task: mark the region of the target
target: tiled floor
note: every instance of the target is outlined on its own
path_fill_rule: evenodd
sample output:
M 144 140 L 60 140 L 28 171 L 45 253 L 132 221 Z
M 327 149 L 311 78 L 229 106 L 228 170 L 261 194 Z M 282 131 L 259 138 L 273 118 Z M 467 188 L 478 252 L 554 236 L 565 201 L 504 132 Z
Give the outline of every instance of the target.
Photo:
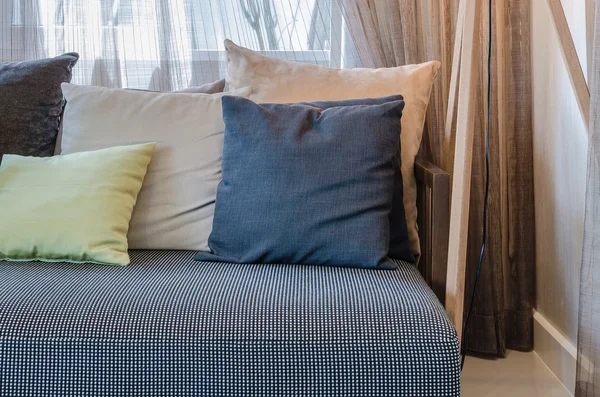
M 558 380 L 539 357 L 534 352 L 524 353 L 513 351 L 509 351 L 505 359 L 488 359 L 467 357 L 462 377 L 462 397 L 500 396 L 522 397 L 570 397 L 571 395 Z

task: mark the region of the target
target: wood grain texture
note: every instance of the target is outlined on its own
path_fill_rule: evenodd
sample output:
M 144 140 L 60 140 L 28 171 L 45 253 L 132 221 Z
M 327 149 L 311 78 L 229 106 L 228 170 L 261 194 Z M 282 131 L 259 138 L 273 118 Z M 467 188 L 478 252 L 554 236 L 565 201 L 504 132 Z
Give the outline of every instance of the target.
M 507 248 L 507 234 L 502 229 L 502 216 L 507 216 L 507 198 L 506 185 L 500 181 L 506 176 L 508 164 L 502 153 L 507 135 L 503 128 L 504 120 L 499 116 L 504 107 L 504 91 L 502 85 L 509 82 L 503 76 L 502 51 L 496 44 L 504 45 L 503 26 L 503 13 L 496 13 L 497 9 L 507 5 L 504 0 L 497 0 L 491 4 L 493 8 L 492 31 L 493 38 L 491 55 L 490 108 L 490 125 L 487 119 L 487 102 L 488 42 L 489 38 L 488 25 L 488 1 L 483 2 L 478 20 L 481 24 L 480 45 L 478 68 L 477 98 L 481 98 L 476 104 L 475 132 L 474 136 L 469 215 L 469 230 L 466 261 L 467 267 L 465 278 L 465 316 L 470 306 L 482 245 L 486 182 L 486 129 L 489 128 L 489 193 L 486 219 L 487 237 L 477 292 L 474 298 L 475 308 L 465 332 L 467 351 L 504 356 L 505 350 L 503 311 L 504 307 L 504 278 L 503 265 L 506 259 L 502 252 L 503 247 Z
M 450 150 L 454 142 L 451 138 L 455 134 L 454 125 L 452 126 L 447 139 L 446 128 L 446 121 L 449 105 L 448 100 L 450 96 L 452 75 L 453 68 L 452 67 L 455 57 L 454 53 L 455 35 L 458 27 L 458 22 L 464 20 L 464 5 L 463 8 L 463 13 L 459 18 L 459 3 L 455 1 L 437 1 L 440 16 L 439 33 L 437 40 L 440 44 L 440 59 L 442 63 L 442 67 L 440 73 L 440 84 L 441 90 L 437 95 L 440 99 L 442 105 L 439 109 L 440 115 L 438 119 L 439 126 L 436 132 L 439 143 L 436 149 L 437 156 L 434 157 L 435 163 L 439 165 L 448 172 L 451 168 L 446 168 Z M 456 87 L 454 87 L 454 97 L 456 94 Z M 459 47 L 457 58 L 459 58 L 460 52 Z M 462 25 L 460 29 L 462 32 Z
M 461 339 L 463 323 L 464 290 L 469 216 L 470 194 L 475 112 L 475 97 L 477 78 L 477 74 L 480 25 L 477 18 L 480 14 L 481 0 L 468 0 L 465 14 L 461 55 L 457 113 L 456 140 L 452 182 L 449 247 L 447 271 L 447 279 L 445 307 Z
M 561 50 L 566 63 L 567 68 L 572 85 L 575 92 L 576 99 L 583 117 L 586 129 L 589 133 L 590 103 L 590 93 L 576 49 L 573 40 L 563 8 L 560 0 L 547 0 L 559 39 Z
M 532 80 L 530 34 L 530 19 L 531 5 L 529 1 L 521 0 L 507 0 L 506 17 L 509 28 L 506 37 L 510 37 L 510 62 L 506 62 L 505 79 L 511 84 L 505 84 L 505 116 L 506 126 L 504 132 L 506 139 L 508 210 L 508 257 L 504 271 L 505 292 L 503 310 L 505 339 L 507 348 L 518 350 L 530 350 L 533 346 L 533 321 L 532 317 L 535 271 L 535 220 L 533 170 L 532 99 L 531 92 Z
M 498 135 L 499 133 L 498 144 L 499 174 L 500 200 L 499 208 L 500 223 L 501 259 L 502 269 L 508 269 L 509 246 L 508 241 L 509 230 L 508 213 L 509 206 L 508 199 L 508 179 L 507 134 L 505 133 L 507 125 L 507 108 L 505 104 L 506 96 L 506 92 L 509 91 L 510 80 L 506 78 L 506 72 L 510 67 L 509 60 L 511 38 L 506 35 L 510 34 L 509 23 L 506 16 L 506 11 L 508 4 L 508 0 L 496 0 L 493 11 L 495 16 L 494 24 L 495 42 L 495 74 L 496 79 L 495 90 L 496 107 L 492 106 L 492 109 L 496 108 L 497 125 Z
M 442 167 L 447 170 L 452 170 L 454 166 L 454 158 L 456 130 L 453 128 L 456 111 L 457 89 L 459 81 L 459 74 L 461 62 L 461 56 L 464 28 L 465 16 L 467 1 L 461 0 L 459 4 L 455 35 L 451 70 L 446 112 L 446 117 L 444 135 L 444 154 Z
M 444 304 L 446 285 L 449 226 L 449 174 L 433 164 L 417 158 L 415 162 L 415 175 L 417 180 L 418 196 L 418 221 L 421 241 L 421 256 L 419 264 L 420 271 L 440 301 Z

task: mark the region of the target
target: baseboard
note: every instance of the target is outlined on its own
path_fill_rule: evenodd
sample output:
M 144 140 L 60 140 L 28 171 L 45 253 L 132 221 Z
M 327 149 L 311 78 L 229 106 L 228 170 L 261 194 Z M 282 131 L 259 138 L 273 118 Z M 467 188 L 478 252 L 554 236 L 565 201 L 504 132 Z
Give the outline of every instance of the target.
M 576 346 L 572 343 L 563 335 L 542 315 L 538 312 L 534 310 L 533 318 L 534 326 L 534 350 L 563 385 L 572 396 L 574 393 L 576 370 L 577 350 Z

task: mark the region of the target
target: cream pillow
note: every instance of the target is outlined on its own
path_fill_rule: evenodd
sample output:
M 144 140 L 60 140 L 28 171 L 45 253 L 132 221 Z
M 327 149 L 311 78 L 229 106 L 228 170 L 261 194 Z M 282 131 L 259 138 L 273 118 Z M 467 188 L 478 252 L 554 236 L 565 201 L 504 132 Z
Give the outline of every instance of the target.
M 411 249 L 416 258 L 420 253 L 416 204 L 417 194 L 414 173 L 414 161 L 421 143 L 423 127 L 432 86 L 440 67 L 439 61 L 432 61 L 416 65 L 409 65 L 392 68 L 370 69 L 338 69 L 281 60 L 263 55 L 236 45 L 227 39 L 225 43 L 228 59 L 228 82 L 230 90 L 248 86 L 252 90 L 249 98 L 258 103 L 281 103 L 331 101 L 365 98 L 375 98 L 399 94 L 403 95 L 406 104 L 401 121 L 401 150 L 404 191 L 404 202 Z
M 208 238 L 211 232 L 217 188 L 221 178 L 221 162 L 223 143 L 224 124 L 222 113 L 221 98 L 225 95 L 248 95 L 249 91 L 243 89 L 231 93 L 209 94 L 162 93 L 66 84 L 61 85 L 67 102 L 65 109 L 61 153 L 65 154 L 150 141 L 157 142 L 155 153 L 133 212 L 128 236 L 130 249 L 168 249 L 199 250 L 208 249 Z

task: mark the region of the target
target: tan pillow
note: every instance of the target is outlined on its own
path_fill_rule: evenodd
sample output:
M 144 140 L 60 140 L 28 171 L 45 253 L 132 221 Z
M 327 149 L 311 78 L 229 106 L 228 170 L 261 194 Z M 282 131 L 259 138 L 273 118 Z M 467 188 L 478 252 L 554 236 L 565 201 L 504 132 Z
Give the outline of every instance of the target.
M 228 59 L 228 79 L 229 89 L 233 90 L 249 86 L 252 90 L 249 98 L 258 103 L 282 103 L 326 101 L 381 97 L 398 94 L 403 95 L 406 104 L 402 117 L 401 150 L 404 191 L 404 202 L 411 249 L 416 258 L 420 253 L 419 238 L 417 229 L 416 182 L 414 175 L 414 160 L 421 143 L 423 127 L 432 86 L 440 67 L 439 61 L 432 61 L 416 65 L 409 65 L 392 68 L 370 69 L 338 69 L 281 60 L 263 55 L 236 45 L 227 39 L 225 43 Z

